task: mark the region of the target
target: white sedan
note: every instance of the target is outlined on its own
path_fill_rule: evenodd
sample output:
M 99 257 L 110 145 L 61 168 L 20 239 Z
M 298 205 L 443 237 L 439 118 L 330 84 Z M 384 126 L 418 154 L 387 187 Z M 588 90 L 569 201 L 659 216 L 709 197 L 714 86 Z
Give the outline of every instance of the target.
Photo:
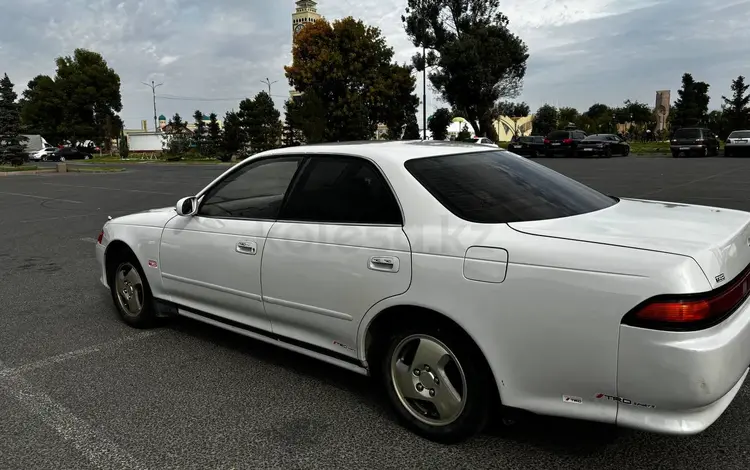
M 278 149 L 255 155 L 230 169 L 196 195 L 183 198 L 175 206 L 112 219 L 105 224 L 95 249 L 102 277 L 123 320 L 134 327 L 152 327 L 159 317 L 181 315 L 290 349 L 379 380 L 403 424 L 423 436 L 441 442 L 458 442 L 481 431 L 494 408 L 509 413 L 516 410 L 589 420 L 668 434 L 695 434 L 707 428 L 726 410 L 745 380 L 750 362 L 750 304 L 747 299 L 750 256 L 750 214 L 734 210 L 608 196 L 514 154 L 468 144 L 427 141 L 333 144 Z

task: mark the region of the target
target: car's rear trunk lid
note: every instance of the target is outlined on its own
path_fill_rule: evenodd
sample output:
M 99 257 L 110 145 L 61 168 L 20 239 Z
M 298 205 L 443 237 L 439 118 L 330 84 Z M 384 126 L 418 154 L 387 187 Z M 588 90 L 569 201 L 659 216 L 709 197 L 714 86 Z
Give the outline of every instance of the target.
M 634 199 L 621 199 L 618 203 L 606 209 L 572 217 L 528 222 L 516 222 L 508 224 L 514 229 L 532 235 L 560 238 L 670 253 L 692 257 L 704 271 L 712 288 L 723 286 L 750 265 L 750 213 L 727 209 Z

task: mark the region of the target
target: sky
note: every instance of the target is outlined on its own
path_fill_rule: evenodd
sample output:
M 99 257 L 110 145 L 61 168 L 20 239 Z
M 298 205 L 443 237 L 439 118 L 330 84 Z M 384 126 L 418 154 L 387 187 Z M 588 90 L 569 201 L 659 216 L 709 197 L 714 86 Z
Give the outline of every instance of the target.
M 237 106 L 240 100 L 268 88 L 261 80 L 270 79 L 272 94 L 280 110 L 290 90 L 282 68 L 291 62 L 293 0 L 0 0 L 0 74 L 7 72 L 20 95 L 29 79 L 39 74 L 54 75 L 54 59 L 82 47 L 100 52 L 121 78 L 124 109 L 120 112 L 128 128 L 138 127 L 145 118 L 153 129 L 152 90 L 142 82 L 164 83 L 157 90 L 158 114 L 192 116 L 195 110 L 221 115 Z M 675 100 L 684 71 L 710 84 L 711 108 L 720 108 L 721 96 L 730 94 L 730 81 L 740 74 L 750 76 L 750 0 L 501 0 L 502 11 L 510 18 L 510 28 L 528 44 L 530 56 L 522 94 L 516 99 L 527 102 L 533 111 L 544 103 L 586 109 L 596 101 L 617 107 L 627 98 L 654 106 L 655 90 L 670 89 Z M 407 62 L 416 50 L 405 35 L 400 18 L 407 0 L 318 0 L 318 9 L 329 21 L 351 15 L 380 28 L 395 52 L 395 61 Z M 427 114 L 444 105 L 431 89 L 427 94 Z M 422 79 L 419 75 L 417 91 L 421 95 Z

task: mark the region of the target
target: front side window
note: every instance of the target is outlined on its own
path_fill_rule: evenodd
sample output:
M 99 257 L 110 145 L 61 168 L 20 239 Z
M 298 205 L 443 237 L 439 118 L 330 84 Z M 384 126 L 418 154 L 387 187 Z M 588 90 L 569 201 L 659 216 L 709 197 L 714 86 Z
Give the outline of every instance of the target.
M 591 212 L 607 208 L 617 203 L 617 199 L 605 195 L 546 167 L 504 151 L 483 152 L 413 159 L 406 162 L 405 167 L 429 192 L 449 210 L 462 219 L 478 223 L 505 223 L 541 220 L 567 217 Z
M 285 157 L 281 158 L 272 158 L 248 164 L 229 175 L 208 191 L 199 210 L 198 215 L 223 218 L 238 218 L 272 220 L 277 218 L 286 192 L 301 162 L 304 157 Z
M 379 225 L 402 225 L 402 216 L 396 198 L 379 170 L 370 162 L 364 159 L 354 157 L 318 156 L 311 159 L 306 167 L 288 198 L 280 218 L 285 220 L 327 223 L 349 223 Z

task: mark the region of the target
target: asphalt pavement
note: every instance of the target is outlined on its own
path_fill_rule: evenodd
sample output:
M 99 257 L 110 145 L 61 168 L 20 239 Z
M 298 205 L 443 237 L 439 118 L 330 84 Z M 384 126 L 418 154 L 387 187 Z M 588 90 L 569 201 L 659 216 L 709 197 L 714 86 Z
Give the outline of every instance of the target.
M 486 434 L 459 446 L 443 446 L 426 441 L 397 426 L 383 399 L 372 390 L 368 379 L 323 363 L 190 320 L 180 318 L 157 330 L 141 331 L 126 327 L 118 318 L 108 294 L 99 284 L 93 243 L 107 217 L 173 204 L 181 197 L 193 194 L 222 172 L 226 166 L 130 165 L 125 173 L 24 175 L 0 178 L 0 465 L 0 469 L 252 469 L 281 468 L 608 469 L 638 468 L 713 469 L 750 468 L 750 386 L 746 385 L 720 420 L 701 435 L 690 437 L 661 436 L 570 420 L 530 417 L 509 428 L 496 424 Z M 537 160 L 608 194 L 750 210 L 750 159 L 615 158 L 608 160 Z

